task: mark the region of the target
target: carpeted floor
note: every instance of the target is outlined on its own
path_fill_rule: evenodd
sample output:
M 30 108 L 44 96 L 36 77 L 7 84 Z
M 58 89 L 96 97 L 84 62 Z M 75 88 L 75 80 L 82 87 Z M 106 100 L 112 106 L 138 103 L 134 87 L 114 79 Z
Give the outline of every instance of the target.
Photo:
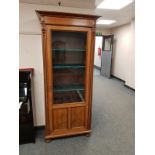
M 95 69 L 94 74 L 94 81 L 93 98 L 92 129 L 92 133 L 90 137 L 83 136 L 79 136 L 66 138 L 56 139 L 49 143 L 45 143 L 43 138 L 44 130 L 40 130 L 37 132 L 36 143 L 34 144 L 32 143 L 28 144 L 20 145 L 19 150 L 20 155 L 134 155 L 134 113 L 135 109 L 134 102 L 135 95 L 134 91 L 124 87 L 124 83 L 118 80 L 113 78 L 109 79 L 100 76 L 98 70 Z

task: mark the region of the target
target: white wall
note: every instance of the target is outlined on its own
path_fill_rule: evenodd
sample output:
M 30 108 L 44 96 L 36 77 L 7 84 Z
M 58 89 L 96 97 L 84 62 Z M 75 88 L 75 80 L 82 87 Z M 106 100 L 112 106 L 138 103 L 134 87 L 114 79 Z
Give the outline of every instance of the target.
M 126 75 L 125 82 L 125 84 L 133 88 L 135 88 L 135 20 L 132 20 L 131 25 L 130 29 L 131 28 L 130 40 L 130 44 L 128 57 L 127 61 L 128 60 L 127 66 L 128 68 Z
M 135 75 L 134 71 L 135 67 L 135 63 L 134 56 L 135 58 L 134 41 L 134 20 L 132 20 L 131 23 L 115 28 L 110 31 L 114 34 L 114 47 L 113 56 L 112 73 L 113 75 L 125 81 L 125 84 L 131 87 L 131 88 L 135 88 Z
M 44 93 L 43 70 L 42 53 L 41 32 L 41 27 L 38 19 L 36 15 L 35 10 L 43 10 L 56 11 L 60 11 L 58 6 L 38 5 L 20 3 L 19 12 L 20 10 L 19 17 L 19 27 L 20 25 L 19 33 L 20 31 L 19 43 L 20 47 L 19 48 L 19 60 L 20 68 L 25 67 L 34 67 L 35 71 L 34 78 L 34 82 L 35 110 L 34 108 L 36 115 L 35 123 L 37 126 L 46 124 L 45 123 L 44 102 Z M 134 88 L 134 80 L 133 76 L 134 70 L 134 53 L 129 54 L 129 51 L 133 51 L 134 47 L 134 44 L 129 45 L 129 42 L 133 42 L 132 38 L 134 34 L 134 30 L 130 33 L 132 28 L 134 28 L 134 23 L 133 21 L 133 25 L 129 24 L 113 30 L 117 44 L 115 53 L 115 57 L 113 65 L 113 75 L 114 75 L 126 81 L 126 84 Z M 66 12 L 68 12 L 92 14 L 95 12 L 94 11 L 89 9 L 72 8 L 66 7 L 61 7 L 61 11 Z M 101 32 L 104 34 L 110 34 L 110 30 L 106 29 L 106 30 L 97 29 L 97 31 Z
M 96 30 L 96 32 L 101 32 L 103 36 L 104 35 L 110 35 L 111 33 L 111 29 L 102 29 L 97 27 Z
M 73 8 L 69 7 L 65 7 L 61 6 L 61 9 L 59 6 L 45 5 L 28 4 L 24 3 L 20 3 L 19 6 L 19 29 L 20 33 L 32 34 L 41 34 L 41 27 L 37 16 L 35 10 L 39 10 L 56 11 L 67 12 L 76 13 L 91 14 L 95 14 L 95 10 L 87 9 Z
M 39 22 L 38 18 L 35 12 L 35 10 L 43 10 L 56 11 L 60 11 L 60 7 L 59 6 L 39 5 L 20 3 L 19 6 L 19 30 L 20 34 L 19 43 L 20 47 L 19 54 L 19 60 L 20 68 L 25 67 L 34 67 L 35 71 L 34 80 L 34 88 L 35 104 L 35 108 L 34 110 L 36 114 L 35 125 L 39 126 L 45 124 L 44 100 L 44 93 L 43 72 L 43 68 L 42 53 L 41 32 L 41 26 Z M 94 14 L 94 11 L 89 9 L 85 9 L 75 8 L 65 7 L 61 6 L 61 11 L 64 12 L 81 13 L 90 14 Z
M 30 67 L 34 68 L 34 97 L 35 105 L 34 103 L 35 121 L 35 125 L 42 125 L 45 123 L 44 114 L 44 90 L 43 73 L 43 69 L 42 54 L 42 50 L 41 35 L 23 35 L 23 34 L 19 36 L 19 67 L 22 68 L 30 68 Z
M 118 77 L 123 80 L 125 80 L 126 76 L 126 71 L 127 67 L 126 69 L 127 58 L 129 51 L 130 32 L 130 24 L 129 24 L 113 29 L 112 31 L 114 35 L 114 41 L 113 58 L 112 74 L 116 76 L 117 77 Z

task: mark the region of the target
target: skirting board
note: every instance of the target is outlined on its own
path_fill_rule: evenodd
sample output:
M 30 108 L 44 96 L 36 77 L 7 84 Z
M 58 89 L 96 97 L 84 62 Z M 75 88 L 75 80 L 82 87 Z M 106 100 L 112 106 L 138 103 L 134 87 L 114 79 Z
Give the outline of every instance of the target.
M 115 78 L 123 82 L 125 87 L 130 89 L 134 91 L 135 91 L 135 89 L 125 84 L 125 81 L 113 75 L 110 76 L 114 78 Z
M 125 81 L 113 75 L 111 75 L 111 77 L 121 81 L 124 83 L 125 83 Z
M 45 129 L 45 125 L 41 125 L 43 126 L 35 126 L 35 130 Z
M 99 69 L 97 70 L 101 70 L 101 67 L 99 67 L 95 65 L 94 64 L 94 68 Z
M 124 85 L 124 86 L 134 91 L 135 91 L 135 89 L 125 84 Z

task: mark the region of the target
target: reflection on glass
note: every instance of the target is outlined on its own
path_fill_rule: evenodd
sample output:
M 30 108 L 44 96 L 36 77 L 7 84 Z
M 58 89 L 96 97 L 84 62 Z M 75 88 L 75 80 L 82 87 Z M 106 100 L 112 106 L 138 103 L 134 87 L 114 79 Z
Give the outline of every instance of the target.
M 56 104 L 80 102 L 84 101 L 85 97 L 85 64 L 86 46 L 85 48 L 86 42 L 86 33 L 81 32 L 53 31 L 51 32 L 52 38 L 52 51 L 53 73 L 53 103 Z

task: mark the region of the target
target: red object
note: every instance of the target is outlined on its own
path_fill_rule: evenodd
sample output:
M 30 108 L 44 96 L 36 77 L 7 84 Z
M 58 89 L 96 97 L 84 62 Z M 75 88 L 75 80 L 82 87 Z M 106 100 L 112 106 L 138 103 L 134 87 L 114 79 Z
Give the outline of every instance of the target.
M 98 56 L 101 56 L 101 48 L 99 46 L 98 51 Z

